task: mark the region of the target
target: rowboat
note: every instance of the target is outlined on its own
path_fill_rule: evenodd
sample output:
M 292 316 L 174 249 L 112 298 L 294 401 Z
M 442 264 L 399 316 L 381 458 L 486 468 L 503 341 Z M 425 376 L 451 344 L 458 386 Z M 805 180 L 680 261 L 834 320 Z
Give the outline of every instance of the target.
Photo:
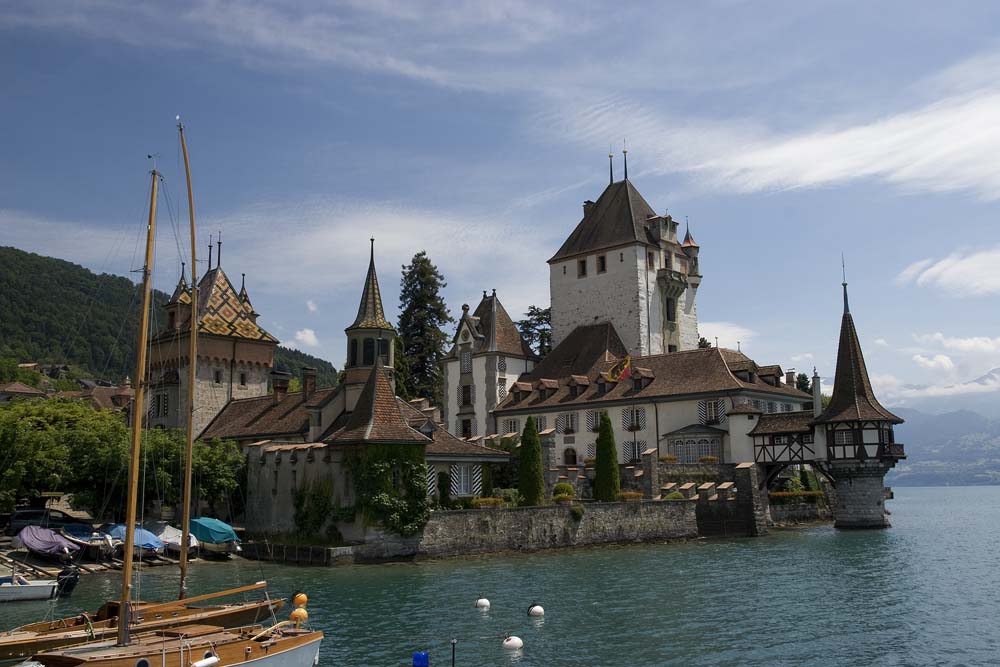
M 58 582 L 54 579 L 38 580 L 29 580 L 19 575 L 0 577 L 0 603 L 28 600 L 44 600 L 54 598 L 57 593 Z

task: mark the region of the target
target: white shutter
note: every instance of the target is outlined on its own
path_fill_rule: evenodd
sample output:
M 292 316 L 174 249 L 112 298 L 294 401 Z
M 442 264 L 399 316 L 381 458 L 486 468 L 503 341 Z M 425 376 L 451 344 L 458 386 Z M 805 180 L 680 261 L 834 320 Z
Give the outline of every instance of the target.
M 482 494 L 482 486 L 483 474 L 481 465 L 473 465 L 472 470 L 472 495 L 478 497 Z
M 724 399 L 718 399 L 716 407 L 716 413 L 719 424 L 725 424 L 727 420 L 726 407 L 726 403 Z
M 556 415 L 556 431 L 559 433 L 565 433 L 565 415 Z
M 460 492 L 460 474 L 459 465 L 453 464 L 449 466 L 450 488 L 450 495 L 453 497 L 458 496 Z
M 586 416 L 587 432 L 594 432 L 598 431 L 598 415 L 597 411 L 587 411 Z
M 708 423 L 708 410 L 706 401 L 699 401 L 698 408 L 699 422 L 704 425 Z
M 437 491 L 437 473 L 435 468 L 432 464 L 427 464 L 426 469 L 427 495 L 432 497 Z

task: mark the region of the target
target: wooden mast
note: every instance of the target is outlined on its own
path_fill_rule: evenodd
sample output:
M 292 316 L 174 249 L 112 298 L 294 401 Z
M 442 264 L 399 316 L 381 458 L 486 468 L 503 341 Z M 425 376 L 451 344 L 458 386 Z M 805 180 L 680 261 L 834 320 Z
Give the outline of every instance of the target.
M 183 124 L 178 121 L 178 127 L 183 155 L 186 176 L 190 227 L 191 261 L 191 305 L 189 359 L 189 386 L 186 410 L 187 417 L 184 468 L 180 560 L 180 582 L 179 599 L 185 599 L 187 592 L 187 576 L 188 554 L 190 539 L 190 518 L 191 510 L 194 427 L 194 402 L 196 381 L 197 359 L 198 305 L 198 289 L 196 261 L 196 236 L 194 204 L 189 159 L 186 144 Z
M 127 495 L 121 595 L 118 626 L 118 643 L 124 645 L 128 643 L 130 617 L 131 583 L 133 564 L 140 464 L 141 435 L 145 408 L 144 398 L 146 381 L 146 366 L 151 294 L 151 270 L 153 259 L 153 243 L 155 235 L 155 221 L 159 174 L 154 168 L 151 172 L 151 191 L 142 289 L 143 293 L 140 321 L 135 378 L 135 393 L 132 408 L 132 423 Z

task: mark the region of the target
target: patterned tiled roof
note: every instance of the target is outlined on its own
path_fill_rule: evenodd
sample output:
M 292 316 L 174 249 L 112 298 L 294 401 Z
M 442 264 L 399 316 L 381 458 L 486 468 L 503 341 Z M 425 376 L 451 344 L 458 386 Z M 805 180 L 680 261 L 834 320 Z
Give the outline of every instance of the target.
M 385 317 L 382 302 L 375 265 L 373 251 L 374 243 L 373 239 L 369 266 L 360 303 L 355 321 L 348 329 L 366 328 L 394 330 L 392 326 Z
M 325 441 L 331 444 L 357 444 L 376 443 L 399 444 L 428 444 L 432 439 L 410 426 L 409 421 L 403 416 L 399 402 L 393 391 L 380 357 L 376 357 L 376 363 L 345 426 L 336 432 Z
M 904 421 L 883 407 L 876 398 L 870 382 L 855 326 L 848 307 L 847 286 L 844 283 L 844 310 L 840 335 L 834 387 L 830 403 L 816 420 L 817 423 L 825 423 L 870 420 L 900 423 Z
M 237 293 L 231 282 L 220 267 L 207 272 L 201 280 L 199 286 L 199 332 L 224 336 L 233 336 L 251 340 L 259 340 L 277 343 L 277 339 L 253 321 L 253 309 Z

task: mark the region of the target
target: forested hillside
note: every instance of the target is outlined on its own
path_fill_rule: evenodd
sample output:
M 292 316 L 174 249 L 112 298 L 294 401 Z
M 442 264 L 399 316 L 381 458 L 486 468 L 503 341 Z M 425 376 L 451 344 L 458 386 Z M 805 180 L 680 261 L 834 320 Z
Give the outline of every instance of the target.
M 0 247 L 0 359 L 7 358 L 21 362 L 64 363 L 84 369 L 91 376 L 116 382 L 131 374 L 134 363 L 139 291 L 136 285 L 125 277 L 107 274 L 96 274 L 81 266 L 62 260 L 30 253 L 11 247 Z M 323 387 L 336 384 L 336 370 L 329 362 L 295 350 L 279 347 L 274 355 L 276 368 L 297 374 L 301 366 L 312 366 L 318 369 L 318 384 Z M 154 290 L 154 302 L 162 306 L 169 296 Z

